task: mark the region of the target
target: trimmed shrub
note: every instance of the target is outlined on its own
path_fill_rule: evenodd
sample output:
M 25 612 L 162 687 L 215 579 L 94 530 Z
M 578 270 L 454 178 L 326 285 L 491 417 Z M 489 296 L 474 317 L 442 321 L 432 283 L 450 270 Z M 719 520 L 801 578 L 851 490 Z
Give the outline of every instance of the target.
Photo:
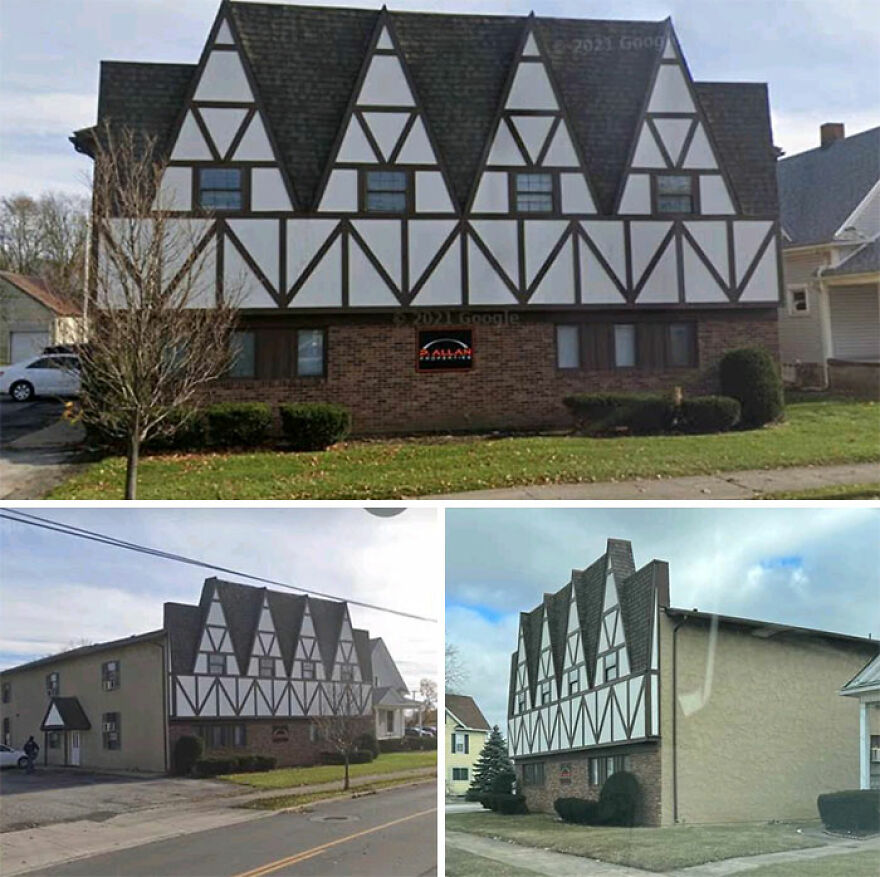
M 254 772 L 256 769 L 256 756 L 251 755 L 248 755 L 237 758 L 237 770 L 240 772 Z
M 356 749 L 349 754 L 349 764 L 358 764 L 371 762 L 374 758 L 373 754 L 370 750 Z M 344 765 L 345 759 L 342 753 L 333 751 L 329 752 L 321 752 L 320 757 L 321 763 L 327 765 Z
M 563 401 L 573 418 L 576 429 L 588 435 L 599 435 L 621 430 L 625 430 L 633 434 L 644 434 L 661 433 L 670 428 L 674 420 L 676 410 L 672 399 L 656 394 L 606 394 L 577 394 L 566 397 Z
M 405 740 L 397 738 L 391 739 L 383 739 L 378 741 L 378 745 L 380 753 L 393 753 L 405 751 L 408 747 L 403 744 L 405 744 Z
M 773 359 L 767 351 L 761 348 L 740 348 L 726 352 L 720 362 L 720 381 L 722 394 L 739 400 L 741 407 L 741 421 L 743 426 L 756 427 L 777 420 L 782 416 L 784 408 L 782 382 Z
M 238 759 L 226 757 L 211 757 L 196 760 L 194 774 L 198 777 L 212 777 L 237 772 L 238 766 Z
M 496 793 L 484 793 L 480 798 L 480 802 L 484 808 L 506 815 L 515 815 L 526 814 L 529 812 L 526 804 L 526 800 L 524 796 L 507 793 Z
M 172 757 L 173 771 L 175 775 L 183 776 L 191 774 L 196 763 L 202 758 L 204 747 L 202 739 L 196 736 L 186 735 L 177 739 L 174 746 Z
M 166 419 L 166 423 L 174 427 L 172 434 L 160 435 L 148 440 L 145 447 L 151 450 L 193 450 L 203 448 L 207 445 L 207 423 L 202 410 L 191 408 L 184 408 L 173 411 Z
M 374 734 L 368 732 L 361 735 L 355 740 L 355 748 L 362 750 L 370 751 L 375 759 L 380 753 L 379 745 Z
M 350 430 L 351 418 L 349 410 L 343 406 L 327 403 L 301 403 L 297 404 L 283 404 L 279 408 L 283 431 L 294 451 L 321 451 L 345 438 Z
M 276 767 L 277 760 L 275 757 L 271 756 L 256 755 L 254 758 L 254 771 L 263 772 L 272 770 Z
M 256 402 L 246 403 L 222 403 L 209 406 L 204 411 L 210 444 L 215 447 L 250 447 L 259 445 L 265 441 L 272 425 L 272 414 L 269 404 Z
M 686 399 L 680 405 L 679 424 L 687 431 L 697 433 L 710 433 L 726 431 L 730 429 L 739 422 L 741 414 L 741 405 L 737 399 L 726 396 L 711 395 Z
M 595 801 L 578 798 L 560 798 L 554 801 L 554 808 L 561 819 L 565 822 L 588 825 L 598 823 L 599 803 Z
M 604 783 L 600 794 L 599 805 L 599 819 L 602 825 L 631 826 L 635 824 L 639 811 L 641 800 L 641 790 L 638 780 L 633 774 L 626 771 L 618 771 L 611 775 Z
M 880 790 L 874 789 L 849 790 L 819 795 L 817 801 L 819 813 L 823 823 L 829 830 L 861 832 L 873 832 L 880 831 Z

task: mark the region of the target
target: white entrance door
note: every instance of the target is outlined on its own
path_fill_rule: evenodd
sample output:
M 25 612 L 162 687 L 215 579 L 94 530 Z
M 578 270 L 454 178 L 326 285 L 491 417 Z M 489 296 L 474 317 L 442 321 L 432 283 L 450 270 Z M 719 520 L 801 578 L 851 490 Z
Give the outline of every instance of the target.
M 80 731 L 70 731 L 70 764 L 73 766 L 80 766 Z
M 12 331 L 10 342 L 10 363 L 16 363 L 40 354 L 49 343 L 49 332 L 19 331 Z

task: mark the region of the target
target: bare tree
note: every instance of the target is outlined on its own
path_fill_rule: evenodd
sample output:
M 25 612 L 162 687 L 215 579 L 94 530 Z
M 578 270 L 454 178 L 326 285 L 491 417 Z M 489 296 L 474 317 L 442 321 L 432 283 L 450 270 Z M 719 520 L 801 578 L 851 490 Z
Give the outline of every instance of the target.
M 420 682 L 419 692 L 424 704 L 425 710 L 431 710 L 436 705 L 437 699 L 437 684 L 432 680 L 424 677 Z
M 447 642 L 445 646 L 445 691 L 451 693 L 461 693 L 468 679 L 468 674 L 466 670 L 458 648 L 455 644 Z
M 239 289 L 215 290 L 210 217 L 184 218 L 174 212 L 174 193 L 162 188 L 163 165 L 155 160 L 155 143 L 126 128 L 116 133 L 107 125 L 96 136 L 93 193 L 93 234 L 97 235 L 97 257 L 91 264 L 88 342 L 82 353 L 82 420 L 101 434 L 125 442 L 127 457 L 125 499 L 135 499 L 140 446 L 151 437 L 168 436 L 184 425 L 194 404 L 209 384 L 226 373 L 234 359 L 230 344 Z
M 0 200 L 0 268 L 17 273 L 26 274 L 36 274 L 40 268 L 43 249 L 43 234 L 41 226 L 41 213 L 38 203 L 31 197 L 24 194 L 18 194 Z
M 329 714 L 313 717 L 311 721 L 316 730 L 319 739 L 343 758 L 344 768 L 343 791 L 350 790 L 350 759 L 357 746 L 357 741 L 364 734 L 363 717 L 356 713 L 350 689 L 347 685 L 344 690 L 330 706 L 331 710 Z

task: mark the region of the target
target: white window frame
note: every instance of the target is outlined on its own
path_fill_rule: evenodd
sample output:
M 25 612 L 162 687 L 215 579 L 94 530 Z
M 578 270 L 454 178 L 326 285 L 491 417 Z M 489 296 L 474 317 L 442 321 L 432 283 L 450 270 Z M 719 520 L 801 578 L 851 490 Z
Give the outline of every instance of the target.
M 786 296 L 787 312 L 789 316 L 796 317 L 805 317 L 810 315 L 810 309 L 809 290 L 807 284 L 791 284 L 786 286 Z M 797 310 L 794 306 L 794 292 L 803 292 L 806 306 L 805 310 Z

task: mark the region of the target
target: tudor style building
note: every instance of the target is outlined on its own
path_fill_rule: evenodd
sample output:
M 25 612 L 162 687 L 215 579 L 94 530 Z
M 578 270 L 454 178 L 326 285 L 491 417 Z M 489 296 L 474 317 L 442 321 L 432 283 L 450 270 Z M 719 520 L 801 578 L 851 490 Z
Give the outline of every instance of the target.
M 725 349 L 749 343 L 775 350 L 780 276 L 775 168 L 765 85 L 694 82 L 671 23 L 409 13 L 223 1 L 197 64 L 102 63 L 98 121 L 153 137 L 166 167 L 158 200 L 193 228 L 217 282 L 207 298 L 222 294 L 224 280 L 244 283 L 236 368 L 214 395 L 229 398 L 328 400 L 350 405 L 359 432 L 495 426 L 545 426 L 565 421 L 562 398 L 572 391 L 682 387 L 693 392 L 714 388 L 714 368 Z M 95 127 L 73 136 L 75 148 L 93 154 Z
M 183 735 L 200 735 L 208 753 L 259 754 L 274 756 L 280 766 L 315 763 L 324 749 L 313 718 L 338 714 L 350 715 L 365 733 L 374 731 L 374 709 L 397 711 L 416 705 L 387 698 L 387 686 L 406 686 L 382 639 L 370 640 L 367 631 L 353 628 L 347 604 L 208 578 L 197 605 L 165 603 L 163 628 L 146 634 L 76 649 L 1 672 L 3 742 L 20 746 L 30 734 L 45 733 L 42 756 L 46 763 L 150 771 L 166 771 L 175 741 Z M 404 736 L 404 722 L 398 718 L 383 736 Z M 384 684 L 375 699 L 374 679 Z
M 636 570 L 630 542 L 609 539 L 605 554 L 584 570 L 573 570 L 570 582 L 529 612 L 521 613 L 517 649 L 511 657 L 507 735 L 520 786 L 532 810 L 551 811 L 556 797 L 598 798 L 605 779 L 617 770 L 628 770 L 638 777 L 644 796 L 642 820 L 646 825 L 814 818 L 817 794 L 859 787 L 859 705 L 838 695 L 842 679 L 851 678 L 879 651 L 876 640 L 670 607 L 668 564 L 657 559 Z M 880 733 L 880 713 L 862 720 L 861 738 Z

